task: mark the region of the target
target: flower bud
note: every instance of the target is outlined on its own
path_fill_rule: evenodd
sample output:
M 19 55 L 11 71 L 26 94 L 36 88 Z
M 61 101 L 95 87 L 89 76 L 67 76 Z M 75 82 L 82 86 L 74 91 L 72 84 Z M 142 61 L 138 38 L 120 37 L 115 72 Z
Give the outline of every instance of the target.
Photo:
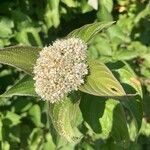
M 40 51 L 39 57 L 36 62 L 36 64 L 34 67 L 34 72 L 35 88 L 36 92 L 42 99 L 50 101 L 52 103 L 60 101 L 70 92 L 74 90 L 77 90 L 80 85 L 84 83 L 84 77 L 88 72 L 86 61 L 87 56 L 86 54 L 87 46 L 81 39 L 77 38 L 70 38 L 66 39 L 56 40 L 51 46 L 45 47 Z

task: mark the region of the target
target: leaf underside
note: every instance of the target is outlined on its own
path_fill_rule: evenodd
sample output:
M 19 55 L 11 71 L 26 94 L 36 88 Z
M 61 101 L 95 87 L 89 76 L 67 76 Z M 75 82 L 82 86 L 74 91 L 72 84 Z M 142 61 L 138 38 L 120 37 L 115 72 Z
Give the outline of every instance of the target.
M 97 22 L 90 24 L 85 25 L 80 28 L 75 30 L 70 33 L 69 33 L 67 37 L 77 37 L 82 39 L 83 41 L 84 39 L 84 42 L 88 43 L 88 41 L 92 39 L 95 35 L 104 29 L 106 29 L 111 26 L 114 22 L 111 22 L 105 21 L 103 22 Z
M 77 96 L 73 97 L 75 98 L 68 96 L 70 97 L 65 97 L 62 102 L 57 103 L 53 104 L 49 104 L 49 109 L 48 113 L 52 120 L 54 126 L 57 132 L 68 141 L 71 142 L 75 141 L 81 138 L 82 135 L 81 134 L 78 130 L 77 127 L 80 122 L 81 114 L 79 107 L 79 103 L 78 99 L 79 98 L 75 99 Z
M 0 49 L 0 63 L 9 65 L 20 69 L 28 74 L 32 75 L 33 73 L 33 66 L 35 65 L 37 57 L 38 57 L 39 52 L 41 49 L 41 48 L 26 46 L 11 46 L 13 47 L 3 48 L 5 49 Z

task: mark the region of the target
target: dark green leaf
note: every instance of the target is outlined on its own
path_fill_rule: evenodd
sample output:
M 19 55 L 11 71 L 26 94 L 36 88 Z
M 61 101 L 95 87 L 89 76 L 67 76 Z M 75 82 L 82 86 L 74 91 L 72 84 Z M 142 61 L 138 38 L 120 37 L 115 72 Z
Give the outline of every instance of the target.
M 5 94 L 0 95 L 0 97 L 5 97 L 20 96 L 37 96 L 36 92 L 35 94 L 34 84 L 34 80 L 29 76 L 27 75 L 23 78 L 13 86 L 4 93 Z
M 0 141 L 2 141 L 2 120 L 0 116 Z
M 20 141 L 20 128 L 21 130 L 20 125 L 19 123 L 18 125 L 11 127 L 9 133 L 9 137 L 11 140 L 11 141 L 19 143 Z
M 123 102 L 128 109 L 132 115 L 134 123 L 134 125 L 136 129 L 135 137 L 133 137 L 133 139 L 134 141 L 137 136 L 138 132 L 141 126 L 142 118 L 143 114 L 142 97 L 142 90 L 141 85 L 135 74 L 128 64 L 124 62 L 125 63 L 122 63 L 124 66 L 120 68 L 115 70 L 117 73 L 117 74 L 119 73 L 120 78 L 120 82 L 122 82 L 122 84 L 126 90 L 127 93 L 136 94 L 135 96 L 126 97 L 124 102 L 123 100 Z M 116 65 L 117 67 L 117 64 Z
M 99 97 L 92 96 L 90 95 L 84 94 L 81 101 L 81 110 L 83 114 L 83 117 L 93 131 L 94 133 L 92 134 L 94 139 L 96 138 L 97 139 L 101 138 L 103 139 L 107 139 L 111 137 L 113 138 L 115 142 L 119 143 L 123 147 L 129 144 L 129 137 L 126 120 L 124 112 L 122 106 L 119 101 L 117 101 L 113 99 L 106 99 Z M 88 107 L 88 112 L 87 110 Z

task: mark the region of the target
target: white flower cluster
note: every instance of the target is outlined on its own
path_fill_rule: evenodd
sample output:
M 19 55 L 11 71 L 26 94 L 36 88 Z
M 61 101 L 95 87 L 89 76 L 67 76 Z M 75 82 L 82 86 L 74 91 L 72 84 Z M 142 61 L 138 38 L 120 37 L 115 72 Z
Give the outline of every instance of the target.
M 83 77 L 84 79 L 84 77 L 88 72 L 86 61 L 87 54 L 86 56 L 87 45 L 80 39 L 78 38 L 67 38 L 69 39 L 65 39 L 57 40 L 51 45 L 47 47 L 44 47 L 40 54 L 39 58 L 38 58 L 35 66 L 34 67 L 34 71 L 35 89 L 37 93 L 42 99 L 50 101 L 52 103 L 60 101 L 63 97 L 73 90 L 77 90 L 80 85 L 84 83 Z

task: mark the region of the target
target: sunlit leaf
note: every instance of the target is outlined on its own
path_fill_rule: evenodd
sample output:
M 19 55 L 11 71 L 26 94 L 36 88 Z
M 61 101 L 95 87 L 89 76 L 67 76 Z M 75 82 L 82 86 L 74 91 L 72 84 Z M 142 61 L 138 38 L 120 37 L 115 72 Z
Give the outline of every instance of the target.
M 136 58 L 138 56 L 138 52 L 134 50 L 135 51 L 129 51 L 125 49 L 121 50 L 117 52 L 116 53 L 113 57 L 114 60 L 130 60 Z
M 12 33 L 12 29 L 14 26 L 14 22 L 8 18 L 6 17 L 0 17 L 0 38 L 5 38 L 3 39 L 8 38 L 13 35 L 11 35 Z
M 72 97 L 67 97 L 61 102 L 53 104 L 50 104 L 49 114 L 52 120 L 54 126 L 57 132 L 62 136 L 68 141 L 71 142 L 81 138 L 81 134 L 78 130 L 77 128 L 78 120 L 80 120 L 81 112 L 80 114 L 79 106 L 79 102 L 76 96 Z
M 96 10 L 98 9 L 98 0 L 88 0 L 88 4 L 91 6 Z
M 107 66 L 100 62 L 101 61 L 95 60 L 90 60 L 89 63 L 89 75 L 86 77 L 85 82 L 79 89 L 83 92 L 98 96 L 123 96 L 127 94 L 124 91 L 124 90 L 121 85 L 117 80 L 112 73 L 107 67 Z
M 53 25 L 56 29 L 60 23 L 59 8 L 59 6 L 60 0 L 54 0 L 56 1 L 52 0 L 48 0 L 47 3 L 46 10 L 44 15 L 44 19 L 48 28 L 52 27 Z
M 50 150 L 48 149 L 55 150 L 56 150 L 56 147 L 54 143 L 53 144 L 52 135 L 51 137 L 50 133 L 48 133 L 45 135 L 46 141 L 43 145 L 44 149 L 43 147 L 44 150 Z
M 31 149 L 47 150 L 47 147 L 48 145 L 51 150 L 55 150 L 56 149 L 51 137 L 52 136 L 47 134 L 49 133 L 41 128 L 33 128 L 33 129 L 28 139 L 28 148 Z
M 86 42 L 87 42 L 91 39 L 98 33 L 104 29 L 106 29 L 111 26 L 114 22 L 98 22 L 94 23 L 85 25 L 80 28 L 75 30 L 70 33 L 69 33 L 68 37 L 78 37 L 85 41 Z
M 3 121 L 3 125 L 15 126 L 16 125 L 20 123 L 21 121 L 21 116 L 13 112 L 9 111 L 7 111 L 5 115 L 2 117 L 4 118 Z
M 110 14 L 113 8 L 113 0 L 100 0 L 99 2 L 101 6 L 105 7 Z
M 35 126 L 40 127 L 42 127 L 43 123 L 42 125 L 41 118 L 41 110 L 39 105 L 35 104 L 36 105 L 33 105 L 30 109 L 28 113 L 29 115 L 29 117 L 35 125 Z
M 9 65 L 20 69 L 24 71 L 29 74 L 33 74 L 33 67 L 36 61 L 38 54 L 41 49 L 41 48 L 25 46 L 15 46 L 11 47 L 2 49 L 0 49 L 0 63 Z

